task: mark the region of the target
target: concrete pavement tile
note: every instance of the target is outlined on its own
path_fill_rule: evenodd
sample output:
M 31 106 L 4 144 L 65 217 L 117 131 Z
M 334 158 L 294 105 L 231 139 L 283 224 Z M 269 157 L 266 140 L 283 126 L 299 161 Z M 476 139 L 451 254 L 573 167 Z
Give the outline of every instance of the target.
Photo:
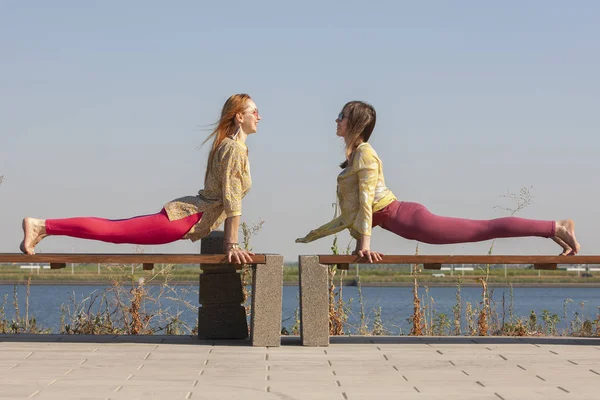
M 61 351 L 63 352 L 55 351 L 35 351 L 27 358 L 28 362 L 36 362 L 48 359 L 49 360 L 57 360 L 74 362 L 78 362 L 83 360 L 89 358 L 91 353 L 84 354 L 77 352 Z
M 27 385 L 32 382 L 36 384 L 45 385 L 57 379 L 66 377 L 61 373 L 55 373 L 50 371 L 45 373 L 29 374 L 30 373 L 22 374 L 14 374 L 4 375 L 0 377 L 0 384 L 20 384 Z
M 381 377 L 377 376 L 361 377 L 352 377 L 352 378 L 340 376 L 334 376 L 336 384 L 345 389 L 348 388 L 362 388 L 366 387 L 387 388 L 385 387 L 394 388 L 408 388 L 413 389 L 411 383 L 406 381 L 400 377 Z
M 250 388 L 234 385 L 224 385 L 220 386 L 216 385 L 211 387 L 202 387 L 192 390 L 172 388 L 157 388 L 159 387 L 144 388 L 129 386 L 124 386 L 118 390 L 117 394 L 120 398 L 135 399 L 133 398 L 148 399 L 181 399 L 212 398 L 216 398 L 216 395 L 220 395 L 227 394 L 229 399 L 244 398 L 250 398 L 254 395 L 259 395 L 263 398 L 267 398 L 265 388 L 258 389 Z
M 281 366 L 298 364 L 296 365 L 304 365 L 309 367 L 312 366 L 318 367 L 319 366 L 330 366 L 326 358 L 318 359 L 304 359 L 301 357 L 298 358 L 292 357 L 288 359 L 279 360 L 271 361 L 273 360 L 264 361 L 272 366 L 276 366 L 281 365 Z
M 68 390 L 62 390 L 58 392 L 41 391 L 31 398 L 37 400 L 105 400 L 109 399 L 108 395 L 104 395 L 100 394 L 95 390 L 91 389 L 86 389 L 79 392 L 75 392 Z
M 17 399 L 26 398 L 35 393 L 40 391 L 46 385 L 26 385 L 18 383 L 3 383 L 0 391 L 1 395 L 7 398 Z
M 353 392 L 348 393 L 348 400 L 371 400 L 375 399 L 380 400 L 397 400 L 401 398 L 424 400 L 438 400 L 442 399 L 447 400 L 499 400 L 501 399 L 494 394 L 474 393 L 449 393 L 442 391 L 435 393 L 429 393 L 417 392 L 414 390 L 400 391 L 389 393 L 376 391 L 370 392 L 367 391 Z M 527 398 L 527 400 L 533 400 L 535 399 Z M 508 400 L 514 400 L 512 399 L 505 399 Z
M 125 399 L 140 398 L 172 398 L 168 393 L 212 400 L 244 395 L 244 400 L 256 398 L 283 398 L 340 399 L 344 392 L 348 400 L 377 395 L 378 400 L 401 396 L 408 398 L 429 399 L 443 393 L 444 399 L 497 398 L 496 392 L 506 400 L 524 398 L 580 398 L 591 399 L 597 397 L 600 368 L 595 372 L 590 371 L 600 358 L 596 347 L 558 344 L 530 344 L 509 340 L 477 344 L 461 339 L 454 342 L 445 338 L 425 340 L 421 338 L 373 340 L 377 346 L 360 338 L 350 338 L 358 340 L 323 348 L 292 346 L 288 348 L 255 348 L 247 346 L 198 346 L 182 344 L 122 343 L 109 342 L 105 344 L 46 342 L 1 342 L 0 355 L 17 354 L 18 367 L 4 357 L 0 362 L 2 391 L 7 387 L 41 390 L 34 398 L 62 399 L 101 398 Z
M 219 369 L 203 369 L 198 372 L 198 376 L 202 377 L 202 376 L 210 378 L 211 377 L 219 377 L 224 376 L 229 377 L 232 379 L 264 379 L 265 376 L 270 373 L 266 368 L 255 370 L 241 370 Z
M 270 375 L 272 379 L 285 378 L 290 377 L 296 379 L 335 379 L 335 375 L 331 369 L 323 369 L 319 370 L 307 369 L 297 371 L 277 370 L 272 368 L 268 371 L 264 371 L 266 375 Z
M 156 360 L 151 357 L 147 359 L 139 362 L 150 367 L 164 367 L 165 364 L 178 366 L 178 368 L 187 369 L 191 369 L 200 367 L 210 362 L 210 359 L 200 358 L 193 358 L 189 359 L 183 358 L 167 360 Z
M 208 360 L 208 364 L 198 366 L 203 369 L 210 369 L 214 368 L 225 369 L 244 369 L 248 368 L 255 369 L 259 369 L 264 368 L 266 364 L 264 361 L 242 362 L 237 363 L 235 362 L 221 362 L 217 360 Z
M 3 360 L 3 361 L 4 362 L 0 363 L 0 371 L 8 370 L 14 368 L 18 366 L 22 360 L 12 361 L 7 360 Z
M 363 379 L 369 379 L 375 377 L 380 377 L 388 379 L 402 379 L 402 373 L 392 368 L 387 368 L 383 369 L 379 368 L 353 369 L 343 368 L 337 368 L 330 371 L 331 375 L 346 379 L 356 379 L 354 378 Z
M 223 354 L 252 354 L 257 353 L 261 354 L 275 350 L 280 348 L 253 347 L 249 345 L 245 347 L 233 346 L 222 346 L 216 345 L 211 347 L 212 353 Z
M 201 376 L 192 383 L 192 387 L 199 389 L 228 387 L 258 390 L 264 391 L 267 386 L 271 383 L 263 377 L 260 379 L 231 379 L 227 377 L 209 377 Z
M 288 379 L 283 379 L 281 380 L 274 380 L 266 382 L 266 386 L 268 386 L 275 390 L 282 390 L 284 389 L 301 391 L 304 390 L 316 391 L 325 390 L 331 390 L 340 391 L 338 385 L 335 380 L 331 379 L 316 379 L 308 381 L 304 380 Z
M 421 360 L 390 360 L 387 365 L 391 367 L 395 367 L 399 370 L 416 370 L 435 371 L 442 370 L 453 366 L 448 360 Z
M 321 392 L 282 392 L 271 391 L 266 398 L 270 400 L 328 400 L 332 400 L 343 399 L 341 393 L 338 395 L 326 392 L 323 393 Z M 397 398 L 394 400 L 398 400 Z
M 288 354 L 292 356 L 295 355 L 321 354 L 325 354 L 325 349 L 328 352 L 333 348 L 329 347 L 310 347 L 304 346 L 290 347 L 280 346 L 282 347 L 270 348 L 268 350 L 269 354 Z
M 115 380 L 123 380 L 137 372 L 134 368 L 125 370 L 121 369 L 115 370 L 111 369 L 91 370 L 75 370 L 69 373 L 70 374 L 57 375 L 57 377 L 62 377 L 66 375 L 70 376 L 74 379 L 79 379 L 83 378 L 90 377 L 99 381 L 104 379 Z
M 370 353 L 366 353 L 344 354 L 338 354 L 332 355 L 328 354 L 324 356 L 326 359 L 337 362 L 362 362 L 360 361 L 369 362 L 383 362 L 387 361 L 384 356 L 387 354 L 380 352 L 372 352 Z
M 136 371 L 131 373 L 132 377 L 129 379 L 134 380 L 146 380 L 153 379 L 157 381 L 173 381 L 177 382 L 182 381 L 192 381 L 198 379 L 201 371 L 199 370 L 190 371 L 186 373 L 184 372 L 176 374 L 174 373 L 150 372 L 141 370 L 143 371 Z
M 206 347 L 201 348 L 197 347 L 182 347 L 178 346 L 174 347 L 173 346 L 167 347 L 161 345 L 151 351 L 152 353 L 158 355 L 168 355 L 168 354 L 180 356 L 188 355 L 189 354 L 197 356 L 212 354 L 211 349 L 212 348 Z
M 332 368 L 340 367 L 361 368 L 365 368 L 381 366 L 381 367 L 386 366 L 388 362 L 383 358 L 380 360 L 330 360 Z
M 291 359 L 301 361 L 307 360 L 316 361 L 326 361 L 328 359 L 328 355 L 323 353 L 310 353 L 306 354 L 298 353 L 294 354 L 286 353 L 268 353 L 268 361 L 272 362 L 287 361 Z
M 266 383 L 267 386 L 273 386 L 281 388 L 284 387 L 288 388 L 301 389 L 307 388 L 311 390 L 315 390 L 319 389 L 324 388 L 329 390 L 334 388 L 339 387 L 338 381 L 331 379 L 315 378 L 303 379 L 299 379 L 296 377 L 281 377 L 275 378 L 271 377 Z
M 15 361 L 15 360 L 22 361 L 26 359 L 31 356 L 34 352 L 35 351 L 25 350 L 14 351 L 3 349 L 2 350 L 1 356 L 2 362 L 10 362 L 8 363 Z
M 381 375 L 402 377 L 401 371 L 394 370 L 393 368 L 382 368 L 370 367 L 361 369 L 345 367 L 336 367 L 329 370 L 334 371 L 336 376 L 340 376 L 351 377 L 363 375 L 364 376 L 379 376 Z
M 343 390 L 334 383 L 332 381 L 331 385 L 314 385 L 305 382 L 304 385 L 290 384 L 287 382 L 282 384 L 276 383 L 267 386 L 268 393 L 280 394 L 296 399 L 298 395 L 304 398 L 311 398 L 315 395 L 329 395 L 331 399 L 343 399 L 342 394 Z
M 217 361 L 222 362 L 256 362 L 265 361 L 267 357 L 265 353 L 253 353 L 247 354 L 243 353 L 239 354 L 225 354 L 213 352 L 213 353 L 202 355 L 203 358 Z
M 332 368 L 328 364 L 322 365 L 306 365 L 299 363 L 287 363 L 289 364 L 284 364 L 270 365 L 270 371 L 305 371 L 308 369 L 317 373 L 330 373 Z

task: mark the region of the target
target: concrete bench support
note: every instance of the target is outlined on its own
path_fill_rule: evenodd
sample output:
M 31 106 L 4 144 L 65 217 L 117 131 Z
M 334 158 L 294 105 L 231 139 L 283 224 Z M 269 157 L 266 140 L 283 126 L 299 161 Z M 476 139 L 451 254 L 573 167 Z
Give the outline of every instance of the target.
M 251 311 L 251 334 L 250 338 L 252 346 L 279 347 L 281 342 L 282 302 L 283 268 L 283 256 L 277 255 L 266 255 L 266 264 L 258 265 L 253 269 L 252 296 Z
M 299 270 L 300 314 L 301 324 L 300 329 L 302 345 L 307 346 L 329 346 L 329 317 L 328 312 L 329 308 L 328 289 L 328 266 L 319 263 L 319 256 L 299 256 Z
M 218 264 L 205 264 L 200 266 L 204 272 L 200 276 L 200 301 L 202 305 L 199 309 L 199 339 L 248 339 L 248 327 L 245 309 L 242 304 L 243 298 L 241 276 L 236 269 L 240 265 Z M 252 266 L 253 272 L 250 323 L 250 341 L 252 346 L 276 347 L 280 346 L 281 338 L 283 267 L 283 256 L 277 255 L 265 255 L 265 264 L 257 264 Z M 223 253 L 223 231 L 215 231 L 201 241 L 201 254 Z

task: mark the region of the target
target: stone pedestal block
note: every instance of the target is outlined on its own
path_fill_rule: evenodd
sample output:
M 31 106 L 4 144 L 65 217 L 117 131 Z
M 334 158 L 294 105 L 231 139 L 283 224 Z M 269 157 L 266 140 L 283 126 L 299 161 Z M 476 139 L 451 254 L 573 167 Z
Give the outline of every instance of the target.
M 240 305 L 243 301 L 241 274 L 235 272 L 231 273 L 210 273 L 205 270 L 200 276 L 200 288 L 199 301 L 203 306 L 212 305 Z
M 200 266 L 203 272 L 200 276 L 200 294 L 199 299 L 201 306 L 198 312 L 199 324 L 198 335 L 200 339 L 248 339 L 248 328 L 245 309 L 241 304 L 243 300 L 241 277 L 234 265 L 220 264 L 204 264 Z M 223 254 L 223 243 L 224 233 L 220 231 L 215 231 L 201 240 L 201 254 Z
M 328 270 L 327 266 L 320 264 L 318 256 L 299 256 L 299 284 L 301 327 L 300 326 L 302 344 L 306 346 L 329 346 L 329 323 L 328 274 Z
M 279 255 L 266 255 L 266 264 L 262 265 L 258 265 L 254 268 L 253 279 L 253 291 L 251 307 L 251 342 L 253 346 L 275 347 L 280 346 L 281 340 L 282 295 L 283 277 L 283 256 Z
M 200 254 L 223 254 L 224 250 L 223 244 L 224 236 L 224 231 L 213 231 L 207 236 L 201 239 L 201 246 Z
M 198 335 L 199 339 L 248 339 L 248 328 L 246 320 L 246 315 L 245 308 L 239 304 L 236 306 L 228 306 L 224 307 L 214 306 L 204 306 L 200 307 L 198 315 L 199 331 Z

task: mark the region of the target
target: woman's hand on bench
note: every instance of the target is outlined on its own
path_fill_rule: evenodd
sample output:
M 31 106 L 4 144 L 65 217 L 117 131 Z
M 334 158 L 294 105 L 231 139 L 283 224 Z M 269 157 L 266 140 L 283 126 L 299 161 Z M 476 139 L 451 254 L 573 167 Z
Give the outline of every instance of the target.
M 228 262 L 236 264 L 245 264 L 253 262 L 251 256 L 255 256 L 255 253 L 246 250 L 241 248 L 236 244 L 230 244 L 227 248 L 226 253 Z
M 370 250 L 370 236 L 365 235 L 361 235 L 360 239 L 357 242 L 356 249 L 352 254 L 360 256 L 368 259 L 369 263 L 380 262 L 383 257 L 383 253 L 377 252 Z
M 369 261 L 369 263 L 373 263 L 382 261 L 383 257 L 383 253 L 372 251 L 368 249 L 364 250 L 361 250 L 355 251 L 351 254 L 357 255 L 361 257 L 367 258 Z

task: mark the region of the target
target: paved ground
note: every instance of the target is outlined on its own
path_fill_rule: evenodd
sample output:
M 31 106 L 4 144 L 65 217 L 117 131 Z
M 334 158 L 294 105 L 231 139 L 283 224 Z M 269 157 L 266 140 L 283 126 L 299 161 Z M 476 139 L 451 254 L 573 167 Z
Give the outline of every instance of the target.
M 134 337 L 70 336 L 50 335 L 46 336 L 0 335 L 0 399 L 224 399 L 378 399 L 517 399 L 600 399 L 600 339 L 527 338 L 472 338 L 354 337 L 332 338 L 331 346 L 324 348 L 300 347 L 298 338 L 285 337 L 280 348 L 252 348 L 245 342 L 221 342 L 199 341 L 195 338 L 167 336 Z

